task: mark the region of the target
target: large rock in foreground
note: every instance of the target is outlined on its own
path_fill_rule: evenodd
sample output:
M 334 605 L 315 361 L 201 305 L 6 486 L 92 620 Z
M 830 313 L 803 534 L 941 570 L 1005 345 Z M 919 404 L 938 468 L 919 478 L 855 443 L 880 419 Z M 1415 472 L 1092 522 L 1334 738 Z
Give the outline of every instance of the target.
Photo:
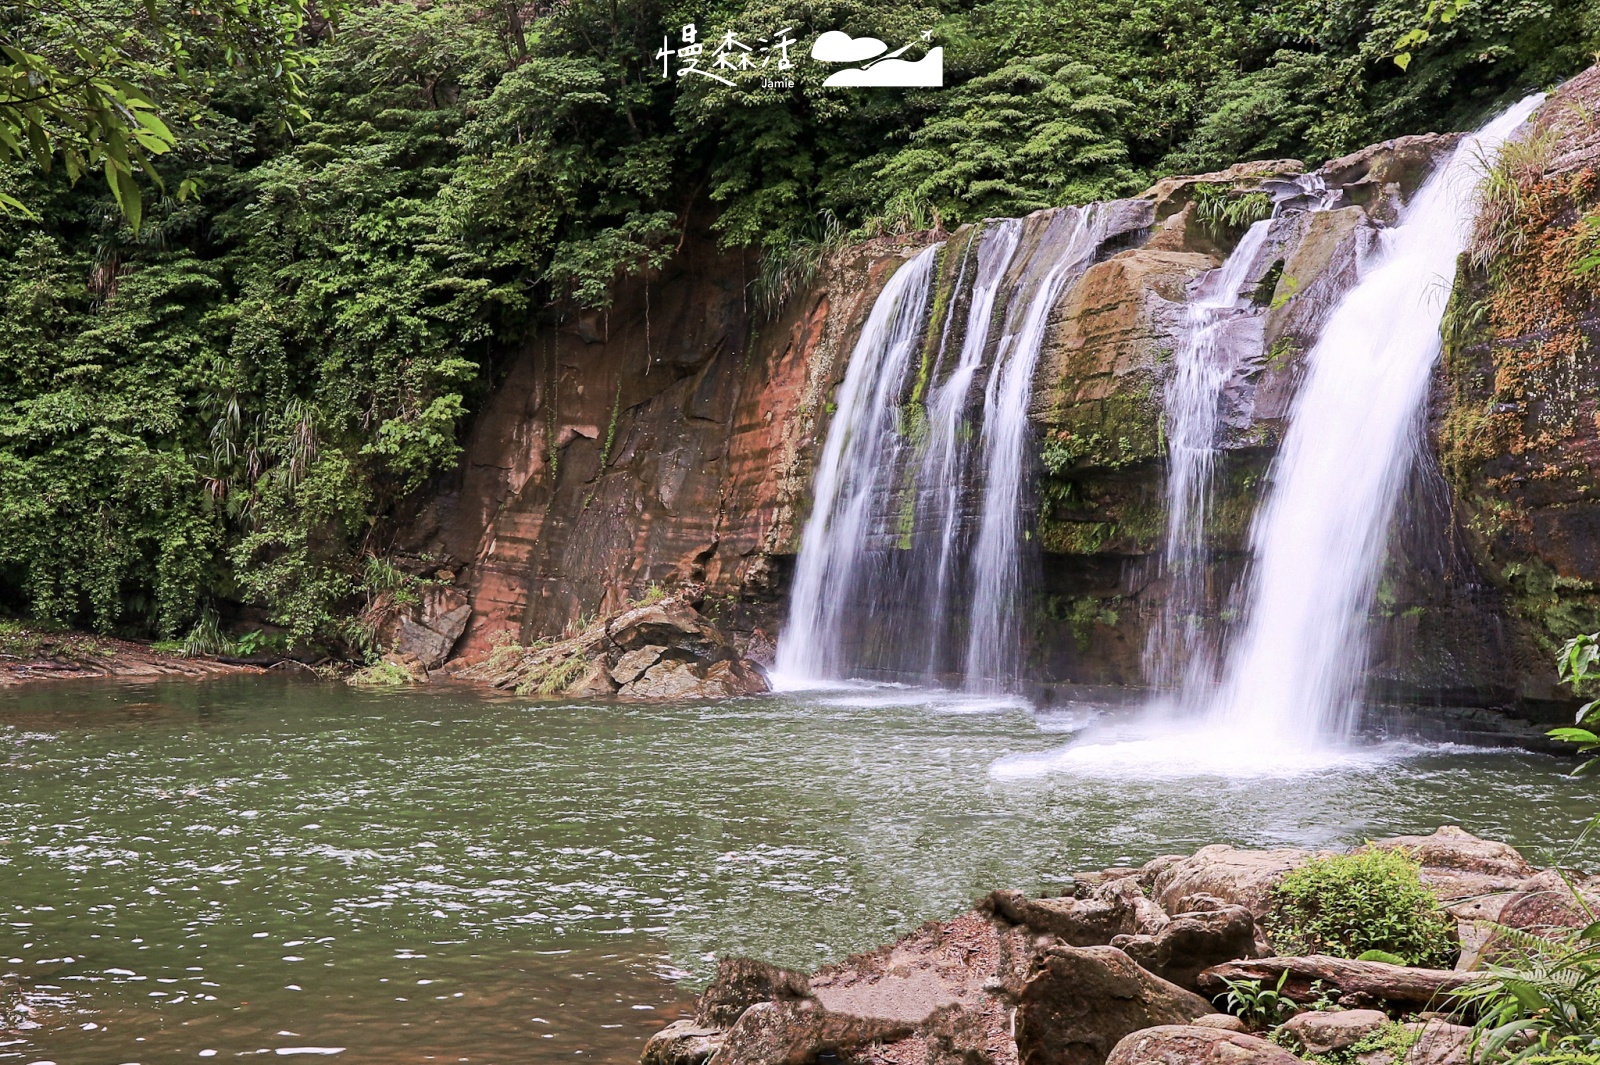
M 1285 873 L 1320 853 L 1289 849 L 1258 852 L 1213 845 L 1191 856 L 1158 857 L 1141 868 L 1078 873 L 1059 897 L 1032 898 L 1018 891 L 995 891 L 958 918 L 925 924 L 896 942 L 804 975 L 747 959 L 723 960 L 693 1019 L 670 1025 L 648 1042 L 645 1065 L 930 1065 L 1288 1065 L 1301 1059 L 1244 1030 L 1243 1020 L 1215 1012 L 1230 981 L 1257 980 L 1303 1007 L 1335 994 L 1343 1012 L 1307 1013 L 1282 1027 L 1280 1039 L 1313 1054 L 1345 1054 L 1379 1032 L 1407 1044 L 1405 1065 L 1463 1065 L 1464 1029 L 1426 1013 L 1426 1024 L 1406 1017 L 1449 1007 L 1452 994 L 1476 975 L 1322 956 L 1260 957 L 1256 915 L 1272 911 L 1274 887 Z M 1363 846 L 1403 848 L 1420 862 L 1423 881 L 1451 911 L 1486 899 L 1459 893 L 1477 887 L 1498 892 L 1494 906 L 1536 933 L 1559 934 L 1579 911 L 1561 874 L 1551 870 L 1519 878 L 1530 867 L 1514 849 L 1447 825 L 1430 835 L 1394 837 Z M 1393 1065 L 1364 1051 L 1358 1065 Z M 1598 886 L 1574 877 L 1580 892 Z
M 1016 1048 L 1022 1065 L 1101 1065 L 1124 1036 L 1156 1025 L 1180 1025 L 1217 1011 L 1206 1000 L 1148 972 L 1121 951 L 1109 946 L 1077 948 L 1057 945 L 1046 952 L 1035 962 L 1035 971 L 1022 990 L 1016 1013 Z
M 1107 1065 L 1302 1065 L 1300 1058 L 1260 1037 L 1208 1027 L 1168 1025 L 1146 1029 L 1129 1035 L 1119 1042 L 1107 1060 Z

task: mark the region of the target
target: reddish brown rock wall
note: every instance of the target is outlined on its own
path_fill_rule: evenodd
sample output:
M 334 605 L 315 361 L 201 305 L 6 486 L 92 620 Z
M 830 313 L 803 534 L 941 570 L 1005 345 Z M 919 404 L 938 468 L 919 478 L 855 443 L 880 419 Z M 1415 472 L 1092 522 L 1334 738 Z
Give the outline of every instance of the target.
M 768 625 L 797 543 L 815 447 L 856 329 L 909 241 L 876 241 L 851 250 L 823 268 L 818 283 L 771 322 L 759 321 L 753 307 L 755 258 L 717 251 L 707 238 L 690 244 L 662 276 L 622 286 L 612 311 L 575 313 L 512 357 L 472 426 L 460 467 L 441 482 L 399 539 L 401 551 L 454 567 L 475 612 L 456 654 L 482 651 L 501 630 L 524 642 L 558 634 L 580 616 L 613 610 L 654 583 L 704 581 L 713 613 L 726 613 L 735 629 Z

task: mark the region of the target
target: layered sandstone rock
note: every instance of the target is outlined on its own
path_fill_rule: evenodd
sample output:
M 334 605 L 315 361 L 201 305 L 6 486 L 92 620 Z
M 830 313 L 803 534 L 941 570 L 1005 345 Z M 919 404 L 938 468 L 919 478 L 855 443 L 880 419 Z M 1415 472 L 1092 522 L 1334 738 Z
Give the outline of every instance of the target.
M 624 284 L 611 311 L 574 313 L 558 332 L 538 337 L 509 362 L 472 426 L 460 468 L 436 483 L 423 506 L 404 523 L 399 547 L 424 570 L 447 565 L 458 571 L 455 584 L 473 604 L 471 620 L 455 654 L 485 654 L 500 632 L 522 645 L 559 634 L 581 616 L 608 613 L 645 594 L 651 585 L 703 584 L 707 604 L 742 643 L 769 644 L 782 582 L 797 549 L 818 438 L 857 329 L 887 277 L 919 243 L 912 239 L 871 241 L 824 262 L 817 283 L 769 322 L 753 307 L 757 258 L 714 251 L 714 238 L 704 233 L 688 241 L 663 276 Z
M 1465 550 L 1489 585 L 1483 596 L 1504 612 L 1517 698 L 1552 722 L 1571 714 L 1552 662 L 1562 640 L 1600 627 L 1600 366 L 1600 270 L 1582 270 L 1583 250 L 1600 247 L 1592 219 L 1600 216 L 1600 137 L 1592 116 L 1600 105 L 1600 72 L 1597 66 L 1557 89 L 1537 114 L 1532 133 L 1508 154 L 1451 298 L 1432 414 L 1432 435 L 1455 502 Z

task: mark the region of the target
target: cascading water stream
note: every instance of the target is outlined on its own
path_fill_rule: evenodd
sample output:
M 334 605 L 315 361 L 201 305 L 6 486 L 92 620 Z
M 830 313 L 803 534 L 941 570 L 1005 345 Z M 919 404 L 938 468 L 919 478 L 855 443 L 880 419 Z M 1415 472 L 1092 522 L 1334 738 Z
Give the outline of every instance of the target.
M 874 502 L 889 493 L 895 469 L 885 459 L 896 446 L 897 398 L 911 355 L 921 341 L 930 283 L 940 244 L 919 252 L 889 279 L 868 317 L 852 353 L 838 396 L 838 404 L 816 473 L 814 510 L 804 529 L 789 619 L 778 647 L 775 666 L 779 675 L 800 678 L 831 678 L 840 676 L 843 616 L 850 603 L 849 591 L 866 553 Z
M 990 226 L 980 240 L 977 275 L 974 282 L 959 360 L 952 374 L 933 389 L 928 402 L 928 445 L 918 477 L 924 499 L 919 500 L 919 511 L 926 511 L 931 501 L 938 530 L 937 555 L 931 598 L 932 620 L 927 672 L 931 675 L 938 671 L 951 591 L 969 453 L 963 434 L 970 393 L 987 349 L 996 300 L 1018 246 L 1023 226 L 1019 219 L 1005 219 Z
M 1174 370 L 1167 383 L 1164 408 L 1168 461 L 1166 496 L 1168 518 L 1162 560 L 1167 582 L 1159 616 L 1149 634 L 1145 656 L 1147 677 L 1156 688 L 1199 687 L 1213 676 L 1215 652 L 1203 619 L 1207 611 L 1206 576 L 1208 559 L 1205 535 L 1223 418 L 1224 390 L 1249 357 L 1259 352 L 1259 331 L 1249 344 L 1234 335 L 1242 314 L 1251 307 L 1253 293 L 1246 288 L 1253 268 L 1270 239 L 1273 219 L 1254 222 L 1222 266 L 1203 276 L 1184 312 L 1183 340 L 1174 355 Z
M 1228 658 L 1221 687 L 1208 704 L 1208 721 L 1233 735 L 1298 744 L 1340 741 L 1350 732 L 1359 704 L 1366 657 L 1366 619 L 1375 594 L 1396 501 L 1416 458 L 1419 419 L 1440 345 L 1440 327 L 1458 256 L 1465 246 L 1483 164 L 1537 107 L 1540 97 L 1529 97 L 1465 140 L 1412 198 L 1397 227 L 1383 232 L 1357 283 L 1333 311 L 1307 358 L 1308 374 L 1293 403 L 1287 434 L 1275 463 L 1270 487 L 1252 528 L 1253 567 L 1246 597 L 1246 624 Z
M 969 691 L 996 692 L 1014 688 L 1020 676 L 1020 615 L 1025 608 L 1023 515 L 1032 454 L 1029 409 L 1035 368 L 1052 309 L 1110 236 L 1148 224 L 1149 205 L 1123 202 L 1058 210 L 1032 218 L 989 221 L 947 269 L 955 288 L 941 288 L 940 306 L 950 307 L 939 323 L 927 322 L 930 289 L 937 275 L 936 248 L 925 251 L 898 270 L 880 295 L 852 355 L 817 472 L 815 508 L 804 532 L 789 616 L 779 644 L 776 671 L 785 685 L 872 675 L 937 680 L 959 673 Z M 948 365 L 945 358 L 965 299 L 959 355 Z
M 1020 286 L 1008 312 L 1008 328 L 1001 338 L 985 393 L 982 441 L 984 488 L 981 523 L 973 551 L 973 590 L 965 675 L 966 688 L 975 691 L 999 691 L 1015 685 L 1020 673 L 1020 630 L 1024 489 L 1031 474 L 1032 426 L 1028 416 L 1035 370 L 1050 315 L 1066 286 L 1084 273 L 1109 235 L 1115 212 L 1109 205 L 1093 204 L 1081 209 L 1064 209 L 1055 217 L 1030 283 Z
M 1339 764 L 1382 764 L 1390 756 L 1380 749 L 1357 749 L 1346 743 L 1359 713 L 1366 663 L 1366 628 L 1398 499 L 1415 462 L 1431 371 L 1441 347 L 1440 328 L 1459 253 L 1465 247 L 1483 167 L 1538 106 L 1541 97 L 1530 97 L 1464 140 L 1413 196 L 1397 226 L 1382 232 L 1358 268 L 1358 278 L 1333 307 L 1306 361 L 1306 374 L 1289 411 L 1289 426 L 1251 529 L 1253 564 L 1242 592 L 1243 625 L 1228 649 L 1219 684 L 1207 677 L 1180 692 L 1179 705 L 1199 709 L 1188 721 L 1174 720 L 1164 698 L 1139 720 L 1105 723 L 1065 749 L 1000 759 L 990 773 L 1001 780 L 1059 771 L 1120 777 L 1204 774 L 1239 776 L 1317 771 Z

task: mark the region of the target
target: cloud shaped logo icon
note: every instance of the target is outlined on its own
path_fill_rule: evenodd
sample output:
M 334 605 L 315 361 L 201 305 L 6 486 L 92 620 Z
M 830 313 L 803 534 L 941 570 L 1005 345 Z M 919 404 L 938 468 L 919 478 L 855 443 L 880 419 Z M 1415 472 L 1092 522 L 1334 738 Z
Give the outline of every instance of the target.
M 811 51 L 812 58 L 820 61 L 834 63 L 857 63 L 874 58 L 884 53 L 888 47 L 883 41 L 871 37 L 853 38 L 848 34 L 840 31 L 826 31 L 816 40 Z
M 943 87 L 942 47 L 934 47 L 920 60 L 910 61 L 889 57 L 862 68 L 851 68 L 838 71 L 824 81 L 824 86 L 847 87 Z

